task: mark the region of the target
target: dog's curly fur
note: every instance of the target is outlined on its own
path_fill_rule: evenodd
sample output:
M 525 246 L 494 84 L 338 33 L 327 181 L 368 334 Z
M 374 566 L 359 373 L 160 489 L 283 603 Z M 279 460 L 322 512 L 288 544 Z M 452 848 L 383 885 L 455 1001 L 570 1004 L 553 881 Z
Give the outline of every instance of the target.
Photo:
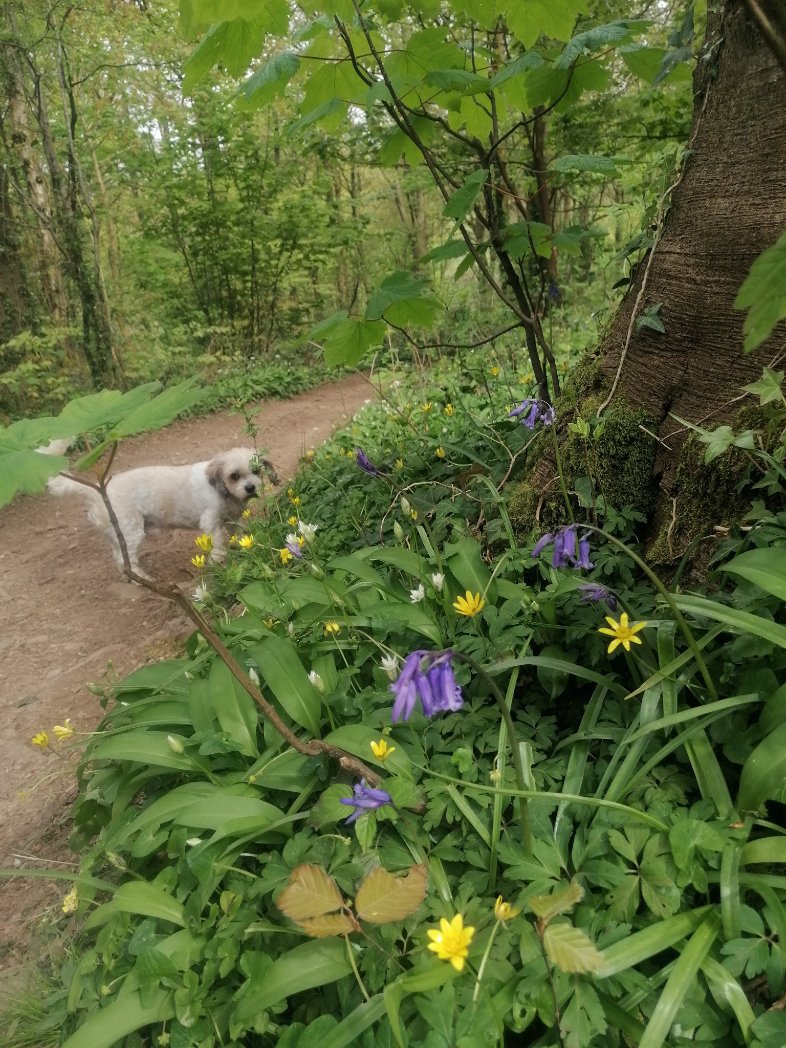
M 131 569 L 142 577 L 146 576 L 139 563 L 139 550 L 146 531 L 152 528 L 193 528 L 212 537 L 213 556 L 219 559 L 225 555 L 223 524 L 239 515 L 245 502 L 258 494 L 261 485 L 260 474 L 262 468 L 267 470 L 273 483 L 278 483 L 272 465 L 250 448 L 237 447 L 216 455 L 209 460 L 182 466 L 147 466 L 114 474 L 107 483 L 107 493 L 125 542 Z M 124 568 L 122 553 L 105 506 L 98 491 L 60 474 L 49 481 L 48 488 L 55 495 L 78 494 L 88 499 L 88 517 L 108 538 L 115 561 L 120 569 Z M 60 452 L 49 448 L 40 450 L 50 454 Z

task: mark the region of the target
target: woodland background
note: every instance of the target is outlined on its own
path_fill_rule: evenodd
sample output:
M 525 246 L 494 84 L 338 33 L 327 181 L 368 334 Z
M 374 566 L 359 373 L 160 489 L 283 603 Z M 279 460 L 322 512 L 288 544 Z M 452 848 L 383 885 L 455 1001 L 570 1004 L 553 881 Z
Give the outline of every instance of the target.
M 306 333 L 337 309 L 362 310 L 381 279 L 415 264 L 445 305 L 422 340 L 433 345 L 467 344 L 510 326 L 504 310 L 473 269 L 455 279 L 458 261 L 428 261 L 428 250 L 445 241 L 452 225 L 413 147 L 399 155 L 383 146 L 386 130 L 372 114 L 351 111 L 336 130 L 298 115 L 297 98 L 277 96 L 261 110 L 238 98 L 240 67 L 205 73 L 192 59 L 194 43 L 179 32 L 176 2 L 31 2 L 1 4 L 0 76 L 7 101 L 0 113 L 0 417 L 11 418 L 57 409 L 72 395 L 103 385 L 129 386 L 152 378 L 175 379 L 198 371 L 210 381 L 224 377 L 230 397 L 289 390 L 306 380 L 269 366 L 287 361 L 299 367 L 316 359 Z M 651 233 L 655 203 L 690 128 L 693 4 L 592 0 L 587 19 L 645 18 L 647 34 L 593 67 L 591 88 L 541 110 L 509 144 L 508 166 L 526 193 L 530 217 L 541 232 L 541 252 L 526 262 L 534 280 L 547 278 L 549 329 L 558 333 L 559 352 L 565 362 L 596 341 Z M 614 162 L 564 174 L 549 167 L 554 158 L 566 155 L 614 157 Z

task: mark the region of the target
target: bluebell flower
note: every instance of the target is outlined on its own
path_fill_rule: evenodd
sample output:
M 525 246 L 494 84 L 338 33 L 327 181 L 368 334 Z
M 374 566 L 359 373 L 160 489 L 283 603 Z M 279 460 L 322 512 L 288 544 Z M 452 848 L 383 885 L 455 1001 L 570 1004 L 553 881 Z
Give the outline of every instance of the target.
M 580 599 L 582 603 L 589 604 L 595 604 L 604 602 L 611 611 L 616 611 L 618 604 L 617 597 L 601 584 L 595 583 L 586 583 L 579 586 L 578 589 L 581 595 Z
M 359 468 L 371 476 L 383 476 L 382 472 L 371 462 L 365 452 L 360 447 L 356 447 L 356 462 Z
M 554 408 L 545 401 L 531 398 L 523 401 L 509 412 L 508 418 L 519 418 L 521 424 L 533 431 L 536 424 L 539 420 L 542 426 L 548 426 L 553 424 L 556 418 Z
M 552 533 L 546 533 L 538 540 L 533 548 L 532 557 L 536 557 L 549 545 L 553 543 L 552 566 L 556 568 L 567 567 L 574 567 L 586 570 L 591 570 L 593 565 L 590 559 L 590 553 L 589 532 L 585 532 L 580 538 L 577 534 L 577 525 L 572 524 L 563 527 Z
M 390 685 L 390 689 L 396 696 L 392 711 L 392 722 L 409 720 L 419 699 L 425 717 L 431 717 L 440 712 L 455 712 L 463 707 L 463 699 L 460 687 L 456 682 L 452 666 L 452 651 L 432 652 L 417 650 L 406 657 L 397 680 Z
M 345 820 L 345 824 L 351 824 L 367 811 L 378 809 L 384 805 L 392 803 L 392 797 L 387 791 L 367 786 L 364 778 L 353 787 L 353 797 L 340 799 L 341 803 L 356 808 Z

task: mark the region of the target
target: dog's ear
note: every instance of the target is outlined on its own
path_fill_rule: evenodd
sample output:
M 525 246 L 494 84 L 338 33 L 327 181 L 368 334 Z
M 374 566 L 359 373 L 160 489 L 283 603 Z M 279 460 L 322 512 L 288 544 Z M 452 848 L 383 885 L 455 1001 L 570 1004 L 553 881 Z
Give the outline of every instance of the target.
M 225 497 L 229 493 L 223 478 L 223 471 L 225 463 L 225 456 L 222 454 L 216 456 L 207 463 L 205 470 L 207 479 L 210 485 L 216 488 L 219 494 Z

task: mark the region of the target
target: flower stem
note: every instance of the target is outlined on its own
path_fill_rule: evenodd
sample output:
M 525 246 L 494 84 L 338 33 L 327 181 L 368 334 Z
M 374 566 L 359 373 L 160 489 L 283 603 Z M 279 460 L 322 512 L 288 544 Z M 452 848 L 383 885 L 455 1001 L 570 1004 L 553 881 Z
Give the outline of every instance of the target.
M 492 693 L 505 723 L 509 739 L 514 770 L 517 783 L 520 793 L 527 791 L 528 787 L 520 752 L 514 724 L 509 710 L 502 694 L 490 675 L 471 657 L 461 652 L 453 650 L 453 656 L 466 662 L 482 677 Z M 528 806 L 528 799 L 522 795 L 518 797 L 519 820 L 521 832 L 522 844 L 526 853 L 531 855 L 532 849 L 532 840 Z
M 575 518 L 572 505 L 568 493 L 563 468 L 559 447 L 559 440 L 555 422 L 550 426 L 554 440 L 555 461 L 561 489 L 570 521 L 575 524 Z
M 486 964 L 489 958 L 493 943 L 500 926 L 500 922 L 496 920 L 492 930 L 478 969 L 472 1000 L 474 1005 L 476 1003 L 480 992 L 480 988 Z
M 359 972 L 357 968 L 353 954 L 352 947 L 348 935 L 344 935 L 349 961 L 352 968 L 359 987 L 366 1001 L 370 1001 L 370 997 L 365 987 Z

